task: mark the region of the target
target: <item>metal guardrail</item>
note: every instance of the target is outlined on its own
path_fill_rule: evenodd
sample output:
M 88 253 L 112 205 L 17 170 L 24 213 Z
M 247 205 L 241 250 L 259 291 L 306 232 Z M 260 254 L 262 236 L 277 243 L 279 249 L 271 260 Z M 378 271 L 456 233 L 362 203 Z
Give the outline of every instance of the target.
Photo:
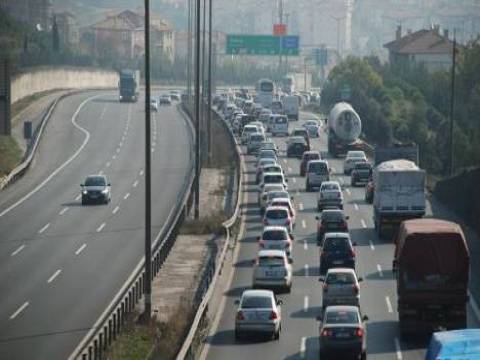
M 86 360 L 101 359 L 106 350 L 116 338 L 126 321 L 128 314 L 132 312 L 144 293 L 145 281 L 145 259 L 142 258 L 124 284 L 84 338 L 69 357 L 69 360 L 78 359 Z M 152 247 L 152 271 L 153 277 L 157 275 L 165 261 L 175 241 L 178 231 L 181 226 L 191 204 L 192 187 L 195 175 L 194 168 L 194 161 L 192 161 L 189 170 L 190 175 L 185 182 L 177 203 L 170 213 L 165 223 L 153 242 Z M 194 138 L 193 124 L 188 117 L 178 106 L 178 109 L 187 122 L 191 139 Z M 193 141 L 190 142 L 190 153 L 193 160 Z
M 233 133 L 230 128 L 219 114 L 216 111 L 214 114 L 219 118 L 227 130 L 233 147 L 235 148 L 235 153 L 237 168 L 237 196 L 235 210 L 231 218 L 226 221 L 222 224 L 226 234 L 226 238 L 221 253 L 219 257 L 212 257 L 207 267 L 207 276 L 204 284 L 200 284 L 203 289 L 202 300 L 198 307 L 190 329 L 176 358 L 178 360 L 191 359 L 195 359 L 197 352 L 201 346 L 202 340 L 199 336 L 199 332 L 207 311 L 209 303 L 212 297 L 215 286 L 224 264 L 225 257 L 228 248 L 231 242 L 231 229 L 240 220 L 241 204 L 241 199 L 243 192 L 242 176 L 243 160 L 239 146 Z

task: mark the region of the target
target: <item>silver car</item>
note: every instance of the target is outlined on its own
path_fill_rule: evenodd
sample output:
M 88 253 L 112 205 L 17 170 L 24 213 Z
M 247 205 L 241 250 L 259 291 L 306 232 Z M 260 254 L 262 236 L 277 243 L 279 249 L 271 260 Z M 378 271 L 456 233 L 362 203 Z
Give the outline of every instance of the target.
M 326 276 L 319 279 L 323 283 L 322 302 L 322 309 L 324 310 L 327 306 L 334 305 L 348 305 L 359 306 L 360 296 L 360 287 L 359 282 L 364 280 L 361 278 L 357 278 L 355 271 L 350 268 L 330 268 L 327 272 Z
M 321 321 L 320 330 L 320 358 L 342 359 L 346 356 L 357 359 L 363 360 L 367 358 L 366 337 L 366 327 L 364 322 L 369 320 L 367 316 L 362 317 L 358 307 L 354 306 L 338 305 L 340 306 L 330 306 L 326 308 L 323 314 L 317 318 Z
M 261 133 L 251 133 L 248 138 L 247 145 L 247 154 L 252 154 L 257 153 L 259 149 L 262 142 L 265 141 L 265 135 Z
M 235 336 L 236 340 L 240 340 L 243 335 L 254 334 L 264 334 L 279 340 L 281 329 L 281 300 L 277 300 L 275 294 L 270 290 L 245 290 L 242 295 L 240 300 L 236 300 L 235 303 L 238 307 L 235 320 Z
M 287 258 L 287 256 L 284 250 L 267 249 L 263 249 L 258 252 L 258 255 L 254 265 L 253 274 L 253 288 L 264 288 L 281 289 L 289 293 L 291 291 L 292 281 L 292 268 Z
M 289 263 L 293 262 L 292 253 L 292 245 L 293 235 L 289 234 L 286 228 L 282 226 L 266 226 L 263 230 L 262 235 L 257 238 L 259 245 L 260 250 L 280 250 L 286 253 Z
M 318 199 L 317 203 L 318 211 L 322 211 L 325 208 L 336 208 L 343 209 L 343 195 L 341 187 L 337 181 L 327 181 L 322 183 L 318 195 Z
M 99 203 L 108 204 L 111 200 L 111 185 L 108 181 L 106 175 L 88 175 L 81 187 L 81 196 L 82 206 L 91 203 Z

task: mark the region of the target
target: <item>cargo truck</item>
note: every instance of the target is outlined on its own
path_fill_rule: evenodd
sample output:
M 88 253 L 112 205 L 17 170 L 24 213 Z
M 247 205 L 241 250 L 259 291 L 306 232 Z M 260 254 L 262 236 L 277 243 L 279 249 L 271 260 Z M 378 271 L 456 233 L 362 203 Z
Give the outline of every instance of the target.
M 466 328 L 467 323 L 466 310 L 468 298 L 469 262 L 469 252 L 462 229 L 457 223 L 436 219 L 415 219 L 402 222 L 395 240 L 395 250 L 393 266 L 397 287 L 397 307 L 401 335 L 405 337 L 414 334 L 429 334 L 440 329 L 447 330 Z
M 394 235 L 400 223 L 404 220 L 423 217 L 425 213 L 426 202 L 425 195 L 425 179 L 426 175 L 424 170 L 418 168 L 416 164 L 411 161 L 401 159 L 382 162 L 373 169 L 372 181 L 374 185 L 373 208 L 373 220 L 375 229 L 379 237 L 383 238 Z
M 289 120 L 298 120 L 299 116 L 300 102 L 298 97 L 294 95 L 288 95 L 283 98 L 283 114 L 287 116 Z
M 350 150 L 363 150 L 362 143 L 359 139 L 361 133 L 362 125 L 361 119 L 351 105 L 345 102 L 340 102 L 335 105 L 330 112 L 327 122 L 328 128 L 328 152 L 335 157 L 346 154 Z
M 137 102 L 139 97 L 140 75 L 140 71 L 134 70 L 125 69 L 120 71 L 119 88 L 119 102 Z

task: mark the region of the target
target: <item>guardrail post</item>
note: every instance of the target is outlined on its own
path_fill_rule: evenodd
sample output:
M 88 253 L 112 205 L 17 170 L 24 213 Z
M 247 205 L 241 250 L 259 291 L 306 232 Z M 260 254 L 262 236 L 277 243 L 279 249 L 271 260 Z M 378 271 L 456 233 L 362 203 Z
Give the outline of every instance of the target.
M 99 358 L 98 355 L 98 341 L 96 338 L 94 341 L 94 359 L 98 359 Z
M 113 314 L 113 325 L 114 329 L 113 334 L 113 340 L 116 340 L 116 336 L 118 331 L 118 308 L 116 312 L 116 313 Z
M 103 349 L 106 350 L 109 344 L 108 343 L 108 330 L 109 330 L 107 325 L 105 325 L 104 328 L 103 333 L 104 331 L 104 336 Z
M 99 335 L 98 348 L 98 358 L 101 359 L 102 357 L 103 343 L 103 339 L 104 337 L 102 333 L 100 331 Z
M 113 323 L 112 319 L 109 319 L 108 324 L 108 345 L 110 346 L 112 342 L 112 335 L 113 327 Z M 115 314 L 112 315 L 115 316 Z
M 88 358 L 87 359 L 87 355 L 88 354 L 84 353 L 82 355 L 82 360 L 87 360 Z
M 91 344 L 88 348 L 88 359 L 91 360 L 93 359 L 93 347 Z

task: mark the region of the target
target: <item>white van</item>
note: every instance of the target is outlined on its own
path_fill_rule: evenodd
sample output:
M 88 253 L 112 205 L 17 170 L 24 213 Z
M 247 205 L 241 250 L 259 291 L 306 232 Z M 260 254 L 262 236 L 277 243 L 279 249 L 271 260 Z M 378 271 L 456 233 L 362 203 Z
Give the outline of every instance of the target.
M 288 119 L 286 116 L 282 115 L 272 115 L 271 118 L 272 120 L 270 124 L 270 131 L 273 137 L 279 134 L 281 134 L 287 136 L 288 136 L 289 132 L 288 131 Z
M 307 162 L 306 177 L 306 191 L 308 192 L 312 191 L 314 187 L 320 187 L 324 181 L 329 181 L 330 177 L 330 171 L 328 163 L 326 160 L 311 160 Z
M 300 105 L 299 98 L 296 96 L 291 95 L 293 96 L 285 96 L 283 100 L 283 109 L 284 113 L 288 118 L 289 119 L 293 119 L 298 121 L 299 117 L 299 109 Z

